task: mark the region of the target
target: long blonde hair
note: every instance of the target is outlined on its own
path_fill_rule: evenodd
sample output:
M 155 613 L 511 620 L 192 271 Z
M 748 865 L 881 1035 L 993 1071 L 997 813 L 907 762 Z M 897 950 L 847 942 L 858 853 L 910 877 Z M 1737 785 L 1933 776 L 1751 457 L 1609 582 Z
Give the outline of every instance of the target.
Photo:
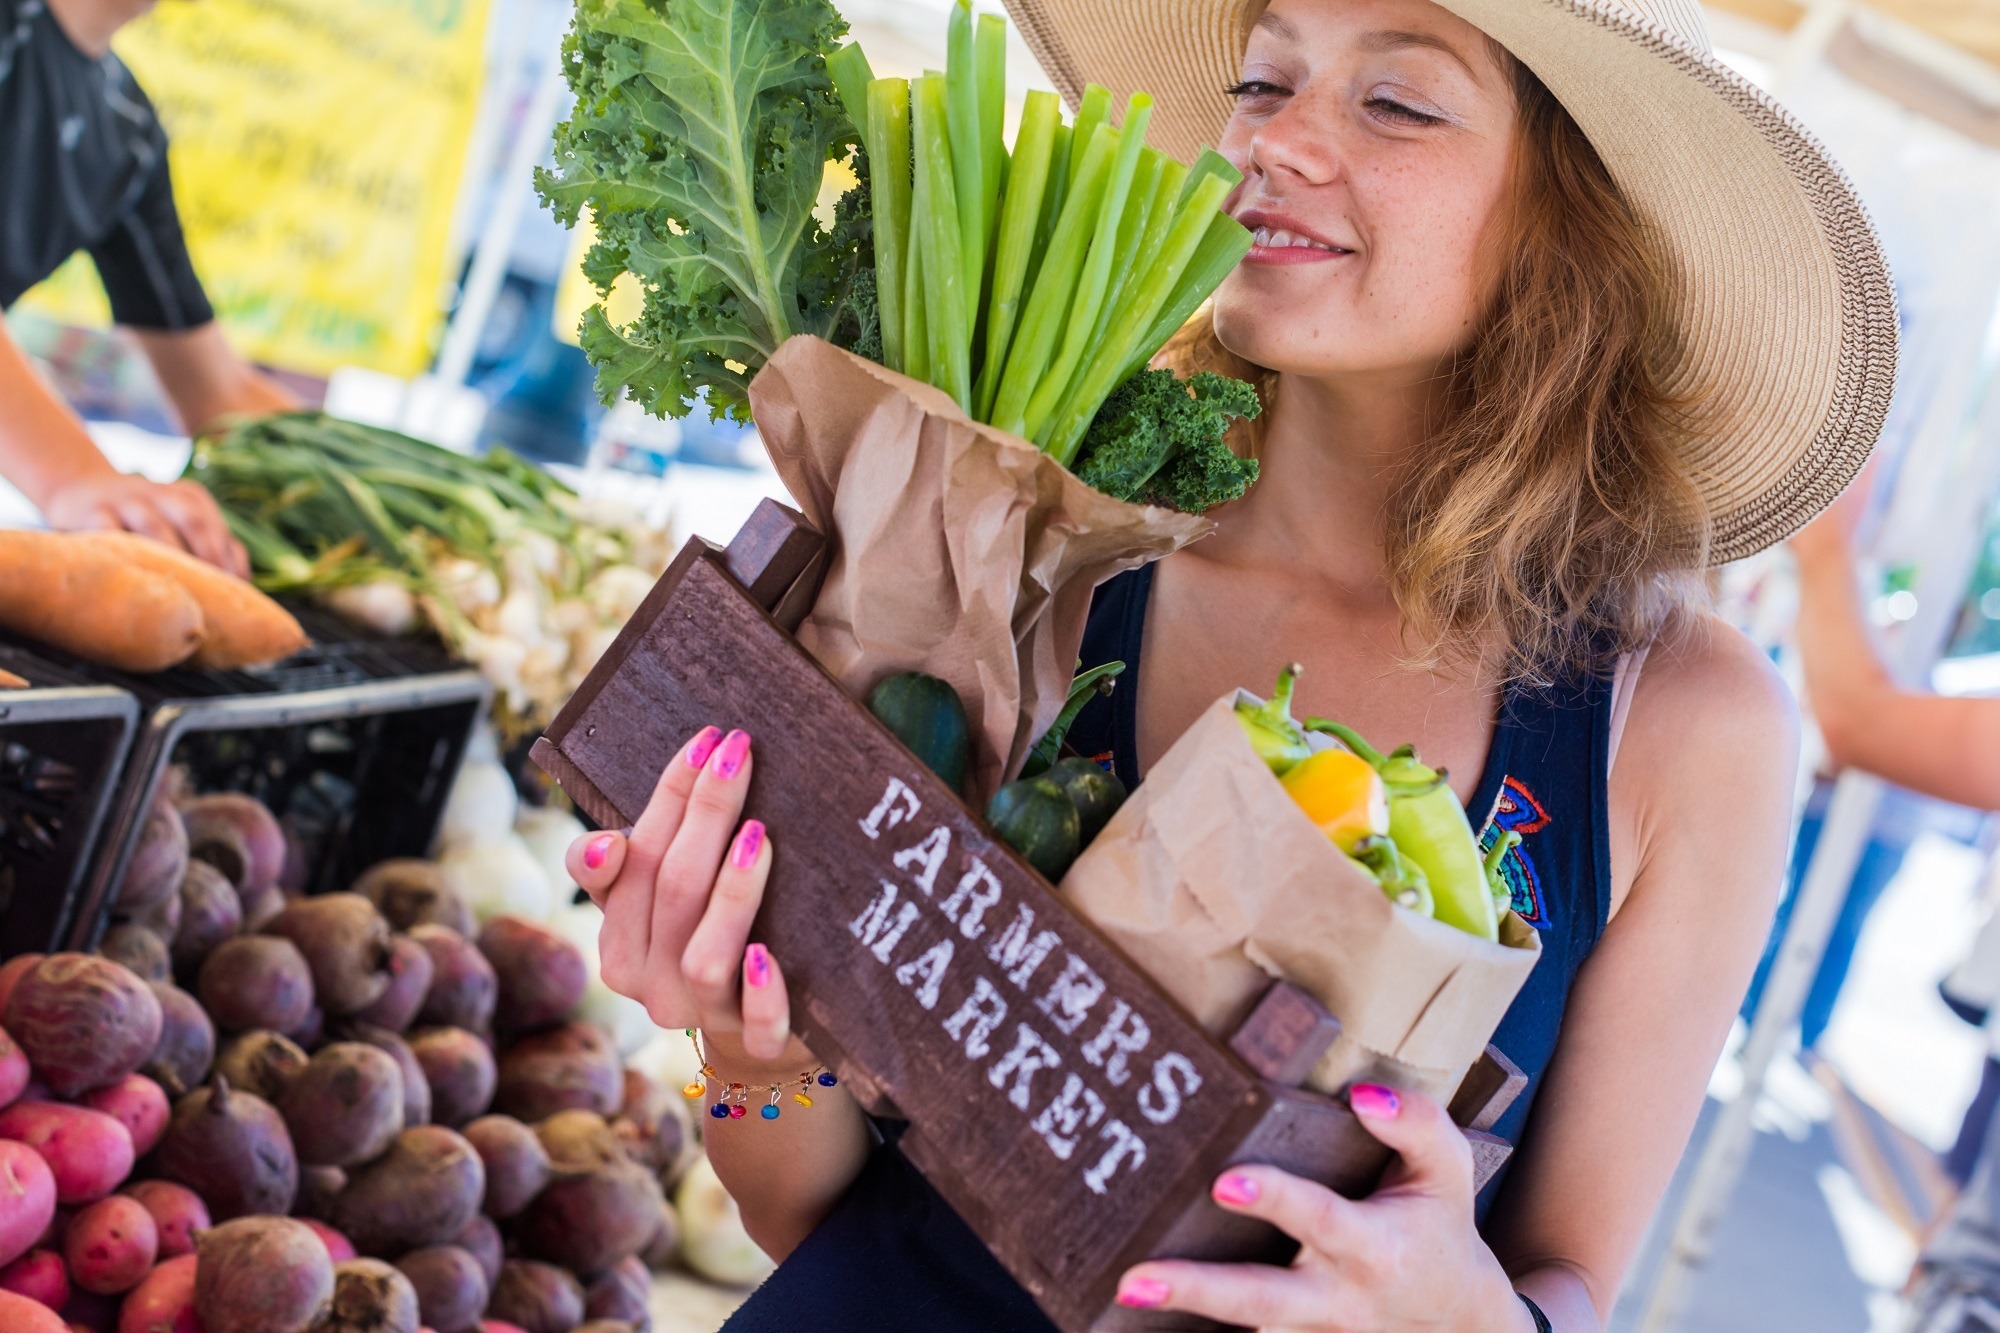
M 1607 667 L 1618 654 L 1654 640 L 1680 613 L 1702 600 L 1711 521 L 1675 446 L 1689 431 L 1690 397 L 1669 392 L 1658 369 L 1671 342 L 1667 279 L 1644 242 L 1641 225 L 1575 121 L 1532 73 L 1511 58 L 1518 113 L 1516 177 L 1495 288 L 1476 334 L 1446 368 L 1427 435 L 1393 494 L 1385 528 L 1390 587 L 1405 621 L 1407 659 L 1420 666 L 1483 665 L 1481 645 L 1504 640 L 1504 677 L 1532 684 Z M 1172 340 L 1160 359 L 1181 373 L 1208 368 L 1256 382 L 1269 406 L 1281 378 L 1225 349 L 1206 310 Z M 1237 447 L 1256 451 L 1256 423 L 1248 423 Z

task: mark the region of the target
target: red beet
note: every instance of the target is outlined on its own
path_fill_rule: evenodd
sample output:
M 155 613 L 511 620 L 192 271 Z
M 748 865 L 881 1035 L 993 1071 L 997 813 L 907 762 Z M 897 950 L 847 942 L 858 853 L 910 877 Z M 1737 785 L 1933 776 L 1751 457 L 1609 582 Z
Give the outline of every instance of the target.
M 315 1005 L 302 1025 L 283 1034 L 307 1052 L 315 1051 L 323 1042 L 325 1037 L 325 1014 Z
M 552 1265 L 526 1260 L 506 1260 L 488 1300 L 487 1315 L 516 1325 L 530 1333 L 570 1333 L 583 1319 L 584 1293 L 578 1280 L 571 1274 Z
M 550 1158 L 533 1129 L 508 1116 L 490 1115 L 474 1119 L 462 1132 L 481 1157 L 487 1179 L 483 1208 L 486 1214 L 499 1220 L 512 1217 L 522 1211 L 547 1184 L 550 1177 Z
M 453 1246 L 429 1246 L 412 1251 L 397 1261 L 397 1265 L 414 1287 L 423 1323 L 438 1333 L 474 1333 L 489 1296 L 489 1281 L 478 1260 L 466 1250 Z
M 251 1031 L 234 1038 L 221 1051 L 214 1064 L 214 1072 L 227 1080 L 231 1087 L 247 1091 L 275 1104 L 292 1081 L 308 1064 L 309 1056 L 292 1040 L 273 1031 Z
M 445 1027 L 422 1030 L 412 1035 L 407 1043 L 423 1072 L 430 1095 L 431 1118 L 438 1123 L 453 1127 L 463 1126 L 486 1111 L 493 1101 L 497 1072 L 492 1052 L 481 1038 L 463 1029 Z
M 22 1096 L 31 1081 L 31 1071 L 26 1055 L 10 1035 L 0 1028 L 0 1108 L 10 1104 Z
M 147 1180 L 127 1183 L 119 1192 L 139 1202 L 153 1217 L 159 1237 L 158 1253 L 160 1258 L 167 1259 L 194 1252 L 196 1234 L 208 1229 L 212 1224 L 208 1209 L 199 1196 L 185 1186 L 164 1180 Z
M 658 1271 L 672 1266 L 678 1254 L 680 1237 L 679 1216 L 672 1203 L 663 1206 L 657 1230 L 636 1258 L 646 1269 Z
M 333 1200 L 347 1184 L 347 1172 L 335 1167 L 301 1167 L 300 1184 L 294 1210 L 301 1217 L 312 1219 L 324 1219 L 329 1213 Z
M 319 1237 L 333 1262 L 337 1265 L 356 1258 L 357 1253 L 352 1243 L 341 1233 L 325 1223 L 314 1218 L 303 1218 L 303 1222 Z
M 0 1014 L 4 1014 L 15 986 L 23 976 L 47 955 L 38 953 L 19 954 L 0 965 Z
M 188 861 L 189 847 L 185 826 L 170 801 L 156 798 L 150 807 L 137 844 L 128 860 L 114 898 L 116 910 L 129 915 L 143 911 L 176 894 Z
M 60 1315 L 38 1301 L 10 1292 L 0 1292 L 0 1327 L 11 1333 L 68 1333 L 68 1327 Z
M 163 1261 L 127 1295 L 120 1310 L 116 1333 L 203 1333 L 195 1309 L 195 1289 L 198 1261 L 192 1252 Z
M 624 1097 L 619 1114 L 610 1124 L 628 1154 L 656 1173 L 666 1173 L 679 1162 L 687 1146 L 687 1125 L 672 1107 L 674 1096 L 638 1070 L 624 1070 Z
M 243 918 L 242 930 L 246 933 L 261 933 L 269 923 L 287 904 L 289 899 L 283 890 L 274 886 L 266 889 L 239 892 Z
M 478 948 L 493 966 L 499 985 L 495 1022 L 510 1034 L 532 1031 L 567 1019 L 582 1001 L 588 981 L 588 968 L 580 950 L 566 938 L 549 929 L 522 919 L 502 916 L 489 921 L 478 937 Z
M 142 1074 L 130 1074 L 118 1082 L 85 1094 L 81 1104 L 112 1117 L 125 1126 L 131 1138 L 135 1155 L 142 1157 L 151 1151 L 163 1133 L 170 1114 L 170 1104 L 159 1084 Z
M 402 1126 L 407 1127 L 431 1122 L 431 1095 L 428 1078 L 407 1042 L 396 1033 L 359 1021 L 349 1021 L 343 1024 L 344 1039 L 365 1043 L 390 1056 L 398 1065 L 403 1093 Z
M 626 1320 L 608 1319 L 593 1319 L 576 1326 L 572 1333 L 641 1333 L 650 1325 L 638 1325 Z
M 0 1289 L 37 1301 L 53 1310 L 61 1310 L 70 1298 L 70 1282 L 67 1268 L 61 1255 L 50 1249 L 34 1249 L 0 1270 Z
M 358 1020 L 397 1034 L 407 1030 L 421 1008 L 432 984 L 435 968 L 430 952 L 421 944 L 407 935 L 397 935 L 392 938 L 389 966 L 390 984 L 381 997 L 353 1016 Z
M 363 1258 L 337 1264 L 331 1311 L 313 1326 L 313 1333 L 419 1333 L 419 1309 L 417 1295 L 409 1279 L 401 1271 L 382 1261 Z
M 628 1261 L 598 1275 L 586 1285 L 585 1314 L 588 1320 L 618 1320 L 638 1329 L 650 1323 L 648 1300 L 650 1289 L 650 1275 L 643 1265 Z
M 479 1326 L 482 1333 L 526 1333 L 519 1326 L 505 1321 L 494 1319 L 482 1319 Z
M 11 1262 L 32 1248 L 52 1226 L 56 1212 L 56 1190 L 52 1172 L 42 1157 L 29 1145 L 13 1142 L 0 1142 L 0 1263 Z
M 176 977 L 191 984 L 205 958 L 217 945 L 239 933 L 242 926 L 242 903 L 234 888 L 220 871 L 203 861 L 191 861 L 180 885 L 181 920 L 170 942 L 170 956 Z
M 215 1032 L 207 1013 L 192 995 L 170 984 L 155 983 L 152 988 L 162 1015 L 162 1024 L 158 1041 L 144 1069 L 171 1096 L 178 1096 L 199 1085 L 209 1072 L 215 1052 Z
M 332 1201 L 324 1219 L 348 1236 L 362 1254 L 376 1256 L 399 1254 L 410 1248 L 446 1243 L 461 1235 L 477 1213 L 484 1191 L 484 1171 L 476 1151 L 458 1133 L 433 1125 L 405 1129 L 388 1152 L 364 1166 L 350 1169 L 347 1185 Z
M 267 932 L 290 939 L 305 957 L 312 972 L 317 1004 L 326 1014 L 337 1017 L 354 1014 L 376 1002 L 388 988 L 391 939 L 387 922 L 367 899 L 354 893 L 334 893 L 293 901 L 266 926 Z
M 448 927 L 434 924 L 420 924 L 409 930 L 410 937 L 423 945 L 432 958 L 434 969 L 432 983 L 416 1020 L 422 1025 L 456 1027 L 483 1033 L 490 1028 L 497 998 L 498 982 L 492 966 L 469 939 Z
M 284 864 L 286 848 L 283 831 L 269 809 L 251 796 L 235 793 L 215 793 L 194 798 L 180 808 L 186 831 L 190 855 L 207 861 L 222 872 L 240 892 L 261 892 L 276 887 Z
M 7 999 L 4 1024 L 27 1057 L 36 1075 L 55 1095 L 68 1098 L 115 1081 L 136 1069 L 151 1055 L 161 1035 L 161 1005 L 148 985 L 121 965 L 85 954 L 64 953 L 46 956 L 22 974 Z
M 284 1217 L 260 1216 L 227 1221 L 201 1237 L 195 1285 L 196 1308 L 204 1333 L 300 1333 L 327 1311 L 334 1291 L 334 1266 L 317 1236 L 302 1223 Z
M 224 1221 L 252 1214 L 284 1214 L 290 1211 L 298 1186 L 298 1164 L 286 1126 L 274 1107 L 252 1094 L 230 1089 L 225 1079 L 218 1077 L 208 1086 L 179 1099 L 155 1158 L 161 1174 L 196 1191 L 208 1204 L 213 1216 Z
M 88 1203 L 104 1197 L 129 1175 L 134 1159 L 132 1139 L 125 1126 L 112 1117 L 85 1107 L 57 1103 L 23 1101 L 0 1111 L 0 1138 L 27 1144 L 44 1160 L 53 1177 L 57 1202 L 68 1204 Z
M 600 1272 L 643 1250 L 658 1228 L 664 1200 L 656 1176 L 621 1154 L 616 1160 L 586 1174 L 553 1180 L 530 1204 L 517 1227 L 520 1241 L 527 1253 L 580 1272 Z
M 407 932 L 422 924 L 441 925 L 469 938 L 476 929 L 475 918 L 461 897 L 446 884 L 441 868 L 433 861 L 411 858 L 398 858 L 378 863 L 363 874 L 354 884 L 352 890 L 369 898 L 397 930 Z
M 150 982 L 163 982 L 171 979 L 171 962 L 167 945 L 158 935 L 144 925 L 127 922 L 112 926 L 99 944 L 98 954 L 125 967 L 143 980 Z
M 570 1023 L 525 1037 L 508 1048 L 499 1059 L 493 1110 L 533 1123 L 566 1109 L 587 1109 L 607 1116 L 616 1112 L 623 1095 L 623 1068 L 616 1049 L 605 1032 L 592 1024 Z
M 303 955 L 291 941 L 273 936 L 244 935 L 222 941 L 205 959 L 200 968 L 195 990 L 217 1027 L 226 1033 L 261 1029 L 286 1033 L 304 1022 L 314 1003 L 312 974 Z
M 61 1313 L 73 1333 L 112 1333 L 116 1328 L 122 1303 L 122 1296 L 97 1294 L 86 1291 L 73 1282 L 70 1298 Z
M 303 1165 L 348 1167 L 378 1157 L 402 1129 L 403 1095 L 401 1075 L 393 1056 L 360 1042 L 338 1042 L 322 1048 L 288 1086 L 277 1104 Z
M 471 1254 L 479 1265 L 489 1287 L 497 1278 L 504 1255 L 503 1241 L 496 1224 L 488 1217 L 481 1215 L 475 1217 L 465 1230 L 452 1241 L 453 1245 Z
M 158 1229 L 150 1212 L 138 1200 L 118 1194 L 90 1204 L 73 1218 L 65 1236 L 64 1256 L 73 1282 L 82 1289 L 101 1295 L 115 1295 L 131 1289 L 152 1269 L 158 1253 Z
M 143 926 L 169 945 L 178 931 L 182 917 L 182 899 L 177 891 L 167 895 L 151 906 L 124 914 L 119 918 L 120 922 Z

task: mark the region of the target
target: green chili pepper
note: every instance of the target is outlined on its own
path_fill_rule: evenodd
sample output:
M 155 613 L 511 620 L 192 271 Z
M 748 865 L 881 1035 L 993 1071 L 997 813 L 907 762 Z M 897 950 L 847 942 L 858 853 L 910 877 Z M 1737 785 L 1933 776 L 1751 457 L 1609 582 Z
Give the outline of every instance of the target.
M 1378 770 L 1390 797 L 1390 835 L 1403 856 L 1424 870 L 1433 895 L 1436 919 L 1487 940 L 1498 940 L 1497 918 L 1485 864 L 1461 803 L 1449 788 L 1445 772 L 1425 765 L 1407 744 L 1385 756 L 1350 728 L 1321 718 L 1307 719 L 1305 729 L 1332 735 Z
M 1503 917 L 1511 910 L 1512 890 L 1504 875 L 1503 865 L 1507 854 L 1522 842 L 1521 833 L 1508 829 L 1500 835 L 1486 852 L 1483 867 L 1497 917 Z
M 1239 701 L 1235 706 L 1236 715 L 1253 747 L 1275 774 L 1282 776 L 1310 753 L 1301 726 L 1290 714 L 1295 681 L 1302 668 L 1298 663 L 1287 664 L 1279 675 L 1270 700 L 1258 706 Z
M 1403 858 L 1391 837 L 1374 835 L 1359 840 L 1349 855 L 1373 875 L 1389 898 L 1402 906 L 1425 916 L 1435 916 L 1434 897 L 1423 869 L 1413 859 Z

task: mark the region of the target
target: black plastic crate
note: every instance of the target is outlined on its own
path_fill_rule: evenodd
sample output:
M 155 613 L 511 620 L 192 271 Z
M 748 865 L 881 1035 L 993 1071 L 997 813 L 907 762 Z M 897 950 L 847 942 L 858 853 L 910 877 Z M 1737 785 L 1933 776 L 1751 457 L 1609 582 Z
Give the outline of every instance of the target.
M 97 683 L 16 645 L 0 644 L 0 668 L 29 681 L 29 689 L 0 689 L 0 957 L 52 950 L 68 937 L 102 826 L 117 790 L 139 713 L 139 703 L 129 691 Z
M 86 886 L 66 934 L 69 947 L 91 948 L 103 929 L 115 887 L 137 841 L 149 803 L 170 767 L 184 767 L 196 792 L 235 791 L 257 796 L 274 811 L 297 841 L 309 892 L 345 887 L 362 870 L 382 858 L 426 854 L 471 730 L 490 699 L 484 678 L 451 658 L 435 640 L 376 636 L 313 607 L 291 606 L 314 643 L 309 649 L 268 667 L 221 671 L 180 668 L 139 676 L 68 661 L 73 669 L 130 692 L 141 712 L 136 734 Z

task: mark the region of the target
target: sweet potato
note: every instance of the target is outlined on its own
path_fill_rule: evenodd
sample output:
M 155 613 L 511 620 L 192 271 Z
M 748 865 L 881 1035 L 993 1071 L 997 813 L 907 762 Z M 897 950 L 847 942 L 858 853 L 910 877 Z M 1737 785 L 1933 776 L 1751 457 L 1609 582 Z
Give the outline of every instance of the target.
M 281 1116 L 270 1104 L 250 1093 L 231 1089 L 225 1078 L 215 1077 L 209 1086 L 179 1099 L 154 1159 L 162 1176 L 192 1188 L 207 1203 L 213 1216 L 224 1221 L 254 1214 L 284 1214 L 290 1212 L 299 1184 L 299 1170 L 293 1144 Z
M 282 1094 L 277 1104 L 303 1165 L 348 1167 L 378 1157 L 404 1128 L 402 1077 L 393 1056 L 361 1042 L 337 1042 L 320 1049 Z
M 54 1176 L 46 1162 L 32 1147 L 18 1142 L 0 1141 L 0 1262 L 11 1262 L 37 1244 L 54 1223 L 57 1203 Z
M 23 953 L 10 959 L 0 966 L 0 1014 L 4 1014 L 16 984 L 27 973 L 47 956 L 40 953 Z
M 9 1034 L 0 1028 L 0 1108 L 10 1104 L 23 1095 L 32 1080 L 32 1074 L 26 1055 Z
M 170 984 L 156 983 L 151 987 L 163 1018 L 159 1039 L 144 1068 L 147 1075 L 157 1081 L 170 1096 L 178 1096 L 201 1083 L 212 1066 L 215 1048 L 214 1028 L 206 1012 L 192 995 Z
M 180 884 L 181 921 L 170 943 L 170 957 L 177 978 L 192 984 L 203 961 L 216 946 L 241 932 L 242 906 L 236 891 L 220 870 L 204 861 L 191 860 Z
M 456 1027 L 483 1033 L 490 1028 L 497 996 L 497 979 L 491 965 L 472 942 L 451 927 L 421 923 L 408 931 L 411 938 L 422 944 L 432 957 L 434 972 L 432 982 L 416 1021 L 425 1026 Z
M 582 1001 L 588 982 L 588 968 L 579 949 L 562 935 L 532 922 L 502 915 L 488 922 L 478 936 L 477 945 L 494 969 L 499 985 L 495 1021 L 509 1035 L 530 1032 L 562 1021 L 571 1015 Z
M 514 1118 L 500 1115 L 485 1115 L 468 1123 L 462 1132 L 482 1158 L 486 1181 L 483 1212 L 496 1219 L 507 1219 L 521 1212 L 547 1184 L 550 1178 L 550 1157 L 533 1129 Z
M 445 1243 L 462 1234 L 477 1212 L 484 1193 L 484 1171 L 477 1153 L 460 1134 L 433 1124 L 403 1130 L 387 1153 L 366 1165 L 351 1169 L 346 1187 L 331 1202 L 325 1220 L 348 1236 L 362 1254 L 383 1257 L 426 1245 Z
M 330 1311 L 312 1326 L 312 1333 L 419 1333 L 419 1307 L 416 1293 L 409 1279 L 399 1269 L 378 1260 L 361 1258 L 336 1265 L 334 1294 Z
M 516 1228 L 519 1240 L 526 1253 L 580 1272 L 600 1272 L 641 1251 L 656 1233 L 665 1199 L 655 1175 L 620 1153 L 616 1160 L 583 1175 L 555 1178 L 528 1206 Z
M 480 1267 L 489 1288 L 497 1278 L 504 1255 L 503 1241 L 495 1221 L 481 1214 L 475 1217 L 463 1232 L 452 1241 L 453 1245 L 472 1255 Z
M 407 932 L 422 924 L 442 925 L 470 938 L 476 922 L 468 906 L 445 882 L 443 872 L 436 862 L 415 858 L 393 858 L 370 867 L 352 886 L 354 892 L 362 894 L 374 902 L 395 930 Z
M 123 1195 L 111 1195 L 87 1206 L 73 1218 L 64 1239 L 64 1256 L 73 1284 L 99 1295 L 115 1295 L 133 1288 L 152 1268 L 158 1253 L 158 1230 L 152 1215 L 140 1201 Z
M 140 1074 L 130 1074 L 118 1082 L 85 1094 L 81 1104 L 112 1117 L 125 1126 L 131 1138 L 135 1155 L 141 1158 L 152 1150 L 164 1132 L 171 1110 L 167 1095 L 155 1081 Z
M 134 1160 L 132 1139 L 123 1124 L 109 1116 L 86 1107 L 50 1102 L 20 1102 L 0 1111 L 0 1138 L 23 1143 L 39 1154 L 53 1176 L 56 1201 L 65 1204 L 90 1203 L 107 1195 L 130 1174 Z
M 201 964 L 194 989 L 219 1030 L 231 1033 L 262 1029 L 284 1033 L 303 1024 L 314 1002 L 312 974 L 303 955 L 290 940 L 268 935 L 244 935 L 222 941 Z
M 0 529 L 0 627 L 49 643 L 86 660 L 133 672 L 155 672 L 189 659 L 203 644 L 205 620 L 200 600 L 175 579 L 96 538 L 107 534 L 68 534 Z
M 49 954 L 22 973 L 7 1000 L 3 1024 L 26 1055 L 36 1075 L 57 1096 L 70 1097 L 117 1080 L 134 1071 L 150 1056 L 161 1035 L 161 1008 L 152 990 L 129 970 L 108 960 L 78 953 Z
M 0 1291 L 0 1327 L 11 1333 L 69 1333 L 69 1327 L 58 1313 L 36 1300 L 10 1292 Z
M 61 1310 L 70 1298 L 70 1281 L 67 1267 L 61 1254 L 53 1250 L 36 1248 L 0 1269 L 0 1289 L 37 1301 L 53 1310 Z
M 119 1192 L 137 1201 L 152 1215 L 158 1234 L 158 1253 L 163 1260 L 194 1252 L 196 1235 L 213 1225 L 208 1210 L 199 1196 L 185 1186 L 166 1180 L 129 1181 Z
M 493 1110 L 533 1123 L 564 1109 L 587 1109 L 608 1116 L 617 1110 L 623 1095 L 623 1070 L 617 1051 L 605 1031 L 591 1024 L 572 1023 L 533 1034 L 513 1044 L 499 1057 Z
M 428 1028 L 412 1034 L 408 1044 L 425 1077 L 430 1096 L 431 1119 L 454 1128 L 463 1126 L 486 1111 L 492 1102 L 497 1076 L 495 1061 L 489 1048 L 481 1038 L 460 1028 Z
M 294 617 L 276 602 L 249 584 L 185 552 L 136 534 L 108 531 L 77 534 L 74 540 L 93 546 L 132 571 L 171 580 L 196 602 L 204 631 L 189 660 L 194 667 L 226 670 L 280 660 L 304 648 L 310 641 Z
M 374 1047 L 391 1057 L 398 1065 L 403 1093 L 403 1127 L 429 1123 L 431 1119 L 431 1094 L 428 1077 L 409 1044 L 397 1033 L 362 1022 L 351 1021 L 344 1024 L 344 1036 L 349 1040 L 358 1041 Z
M 241 895 L 250 896 L 276 888 L 284 863 L 286 845 L 282 829 L 269 808 L 252 796 L 224 791 L 196 797 L 181 806 L 181 815 L 187 830 L 190 855 L 208 861 L 224 874 Z
M 145 1277 L 126 1297 L 120 1309 L 117 1333 L 203 1333 L 195 1309 L 195 1285 L 198 1263 L 196 1256 L 191 1252 L 165 1260 Z
M 512 1259 L 505 1261 L 489 1297 L 487 1313 L 490 1317 L 512 1323 L 529 1333 L 569 1333 L 583 1320 L 584 1294 L 580 1283 L 572 1274 L 550 1264 Z
M 405 1032 L 414 1020 L 430 989 L 435 969 L 431 955 L 423 945 L 406 935 L 397 935 L 392 938 L 389 964 L 390 984 L 379 999 L 354 1015 L 356 1019 L 393 1033 Z
M 244 1090 L 275 1104 L 291 1081 L 306 1067 L 309 1057 L 295 1042 L 275 1031 L 258 1030 L 243 1033 L 225 1044 L 214 1063 L 214 1072 L 227 1079 L 231 1087 Z
M 313 1218 L 303 1218 L 302 1221 L 312 1229 L 322 1242 L 336 1265 L 355 1259 L 358 1253 L 350 1240 L 328 1224 Z
M 226 1221 L 200 1238 L 195 1288 L 196 1308 L 204 1333 L 301 1333 L 328 1310 L 334 1290 L 334 1266 L 318 1237 L 302 1223 L 284 1217 L 258 1216 Z
M 354 1014 L 379 1000 L 390 984 L 391 937 L 387 922 L 367 899 L 354 893 L 334 893 L 293 901 L 266 926 L 266 932 L 290 939 L 305 957 L 313 977 L 316 1002 L 327 1015 L 336 1017 Z
M 424 1247 L 410 1252 L 397 1261 L 397 1268 L 409 1279 L 416 1293 L 420 1313 L 423 1324 L 438 1333 L 475 1333 L 489 1296 L 489 1280 L 476 1258 L 464 1249 L 449 1245 Z
M 97 952 L 100 956 L 120 964 L 148 983 L 171 980 L 171 964 L 169 951 L 165 942 L 149 928 L 132 922 L 122 922 L 109 928 L 100 942 Z

